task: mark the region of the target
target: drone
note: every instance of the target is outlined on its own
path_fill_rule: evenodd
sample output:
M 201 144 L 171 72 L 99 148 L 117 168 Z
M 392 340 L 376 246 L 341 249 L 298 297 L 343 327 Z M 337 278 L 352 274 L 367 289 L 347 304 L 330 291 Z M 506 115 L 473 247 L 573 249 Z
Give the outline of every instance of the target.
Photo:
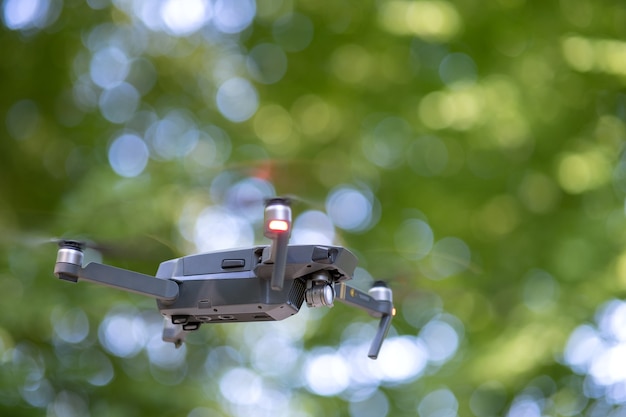
M 395 313 L 391 290 L 384 281 L 376 281 L 367 293 L 345 284 L 351 279 L 357 264 L 357 257 L 344 247 L 321 245 L 289 245 L 292 224 L 291 215 L 291 201 L 287 198 L 277 197 L 265 200 L 264 223 L 264 235 L 271 240 L 271 245 L 262 245 L 246 248 L 195 254 L 162 262 L 154 276 L 94 262 L 83 265 L 85 243 L 75 240 L 60 240 L 54 272 L 57 278 L 70 282 L 87 281 L 154 298 L 160 312 L 164 317 L 163 340 L 181 346 L 189 332 L 198 330 L 202 324 L 278 321 L 296 315 L 304 302 L 311 308 L 332 307 L 335 300 L 366 311 L 374 318 L 381 318 L 368 353 L 369 359 L 377 358 Z

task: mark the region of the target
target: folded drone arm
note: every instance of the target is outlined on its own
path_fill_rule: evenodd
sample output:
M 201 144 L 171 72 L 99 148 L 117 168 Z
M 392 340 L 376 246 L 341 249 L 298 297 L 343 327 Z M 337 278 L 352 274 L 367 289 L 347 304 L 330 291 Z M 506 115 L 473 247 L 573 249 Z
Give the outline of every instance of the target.
M 336 296 L 336 300 L 341 301 L 342 303 L 356 307 L 366 311 L 375 317 L 381 317 L 385 315 L 392 315 L 393 311 L 393 305 L 390 299 L 376 299 L 364 292 L 353 287 L 348 286 L 344 283 L 340 283 L 335 286 Z
M 392 301 L 392 295 L 391 290 L 381 282 L 377 282 L 370 292 L 374 297 L 366 293 L 342 283 L 337 284 L 335 288 L 336 295 L 335 299 L 343 303 L 365 310 L 373 316 L 381 318 L 377 332 L 371 345 L 368 355 L 371 359 L 376 359 L 380 351 L 383 342 L 390 328 L 392 318 L 395 313 L 394 307 Z
M 172 301 L 178 298 L 179 292 L 178 284 L 174 281 L 156 278 L 156 277 L 98 263 L 90 263 L 82 268 L 82 253 L 74 248 L 63 247 L 59 251 L 54 272 L 58 278 L 73 282 L 80 280 L 87 281 L 154 298 L 165 301 Z

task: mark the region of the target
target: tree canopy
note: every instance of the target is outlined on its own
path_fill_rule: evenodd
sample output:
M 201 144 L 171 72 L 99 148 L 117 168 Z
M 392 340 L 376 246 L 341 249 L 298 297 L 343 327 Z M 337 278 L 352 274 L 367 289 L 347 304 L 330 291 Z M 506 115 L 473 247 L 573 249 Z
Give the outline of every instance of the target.
M 624 204 L 626 193 L 626 3 L 614 1 L 444 0 L 317 1 L 307 0 L 2 0 L 0 14 L 0 117 L 0 292 L 0 411 L 13 416 L 337 416 L 368 417 L 391 416 L 449 417 L 622 416 L 626 411 L 626 227 Z M 377 323 L 365 313 L 338 304 L 332 309 L 304 309 L 296 316 L 280 322 L 203 325 L 179 350 L 161 341 L 161 319 L 153 300 L 86 283 L 68 284 L 52 276 L 56 252 L 51 237 L 85 238 L 100 244 L 86 258 L 153 275 L 162 261 L 194 253 L 264 244 L 262 200 L 275 195 L 295 195 L 293 243 L 346 246 L 360 258 L 352 285 L 365 290 L 378 278 L 389 281 L 398 313 L 377 362 L 367 359 L 366 350 Z

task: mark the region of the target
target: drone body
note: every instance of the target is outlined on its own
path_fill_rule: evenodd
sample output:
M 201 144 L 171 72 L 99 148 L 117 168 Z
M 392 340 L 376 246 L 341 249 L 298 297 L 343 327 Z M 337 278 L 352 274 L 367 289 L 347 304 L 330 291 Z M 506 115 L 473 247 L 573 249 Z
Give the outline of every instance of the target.
M 269 246 L 255 248 L 193 255 L 161 263 L 156 278 L 170 279 L 179 283 L 179 297 L 173 301 L 158 301 L 159 310 L 164 314 L 172 317 L 172 321 L 188 329 L 199 323 L 211 323 L 223 321 L 258 321 L 281 320 L 297 313 L 304 301 L 306 290 L 306 277 L 315 276 L 329 283 L 349 279 L 356 265 L 356 258 L 345 249 L 336 247 L 306 246 L 289 246 L 285 275 L 287 277 L 281 290 L 273 290 L 270 286 L 272 264 L 263 263 L 263 252 L 268 252 Z M 328 253 L 337 254 L 331 258 Z
M 376 359 L 394 313 L 391 290 L 382 282 L 377 282 L 368 293 L 347 286 L 344 282 L 351 279 L 357 264 L 357 258 L 347 249 L 336 246 L 308 245 L 288 245 L 291 222 L 291 211 L 287 200 L 276 198 L 268 201 L 265 210 L 265 235 L 274 241 L 272 245 L 191 255 L 162 262 L 155 277 L 94 262 L 82 267 L 83 254 L 80 243 L 73 241 L 60 241 L 54 275 L 62 279 L 74 282 L 85 280 L 156 298 L 158 309 L 165 318 L 163 340 L 180 345 L 188 332 L 196 330 L 204 323 L 249 322 L 282 320 L 296 314 L 306 300 L 308 307 L 332 307 L 334 299 L 358 307 L 381 319 L 377 334 L 370 348 L 369 357 Z

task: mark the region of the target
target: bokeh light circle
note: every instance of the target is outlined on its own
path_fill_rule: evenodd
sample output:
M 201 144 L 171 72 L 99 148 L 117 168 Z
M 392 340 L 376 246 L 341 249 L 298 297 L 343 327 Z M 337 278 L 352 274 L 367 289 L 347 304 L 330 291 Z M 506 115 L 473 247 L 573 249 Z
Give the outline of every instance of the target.
M 263 383 L 261 377 L 254 372 L 246 368 L 241 367 L 237 367 L 226 372 L 220 379 L 219 385 L 221 394 L 230 402 L 234 404 L 249 405 L 254 404 L 260 400 L 263 392 Z
M 89 335 L 89 322 L 87 316 L 83 310 L 78 308 L 74 308 L 68 311 L 63 311 L 59 308 L 56 308 L 51 315 L 51 320 L 55 335 L 66 343 L 80 343 Z
M 34 29 L 41 29 L 54 23 L 61 12 L 62 6 L 62 2 L 53 0 L 5 0 L 2 5 L 2 19 L 7 28 L 14 30 L 19 30 L 26 31 Z
M 143 172 L 147 165 L 149 157 L 149 151 L 147 146 L 143 140 L 138 136 L 133 134 L 123 134 L 115 139 L 110 146 L 108 153 L 109 162 L 114 171 L 119 175 L 125 177 L 135 177 Z
M 280 46 L 270 43 L 262 43 L 254 47 L 250 52 L 246 63 L 249 71 L 254 80 L 264 84 L 273 84 L 281 80 L 286 73 L 288 60 L 284 51 Z
M 423 220 L 417 219 L 408 219 L 402 223 L 395 233 L 395 243 L 397 251 L 403 256 L 409 259 L 416 260 L 422 259 L 429 254 L 433 246 L 434 240 L 434 234 L 429 224 Z
M 340 186 L 332 191 L 327 198 L 326 203 L 326 208 L 329 215 L 335 225 L 345 230 L 356 232 L 363 231 L 372 226 L 374 215 L 373 210 L 374 208 L 372 198 L 361 191 L 349 186 Z
M 120 124 L 129 121 L 133 116 L 139 105 L 140 99 L 140 95 L 133 85 L 123 82 L 111 88 L 105 89 L 102 93 L 99 100 L 99 107 L 102 114 L 109 122 Z
M 428 393 L 419 403 L 417 410 L 420 417 L 456 417 L 459 404 L 454 394 L 448 388 L 442 388 Z
M 431 362 L 436 363 L 443 363 L 449 360 L 456 352 L 460 342 L 460 338 L 458 333 L 450 324 L 445 321 L 437 319 L 433 319 L 424 326 L 419 333 L 419 337 L 423 340 L 428 351 L 428 357 Z
M 206 0 L 187 0 L 183 2 L 176 0 L 166 0 L 161 3 L 160 13 L 164 24 L 168 32 L 176 36 L 186 36 L 200 29 L 211 18 L 212 14 L 211 3 Z
M 98 335 L 101 344 L 106 350 L 116 356 L 124 358 L 134 357 L 143 349 L 147 341 L 148 336 L 145 324 L 135 309 L 129 308 L 114 308 L 105 318 L 99 327 Z
M 215 0 L 213 8 L 214 11 L 213 22 L 217 29 L 224 33 L 233 34 L 238 33 L 246 29 L 252 22 L 256 13 L 256 2 L 253 0 Z
M 439 67 L 439 75 L 441 79 L 446 85 L 451 86 L 458 82 L 474 82 L 477 77 L 477 71 L 475 62 L 471 57 L 463 53 L 453 53 L 446 56 L 442 61 Z
M 126 54 L 120 48 L 113 46 L 100 49 L 93 54 L 90 65 L 90 72 L 91 78 L 95 84 L 103 88 L 111 88 L 124 81 L 130 70 L 130 61 Z
M 304 365 L 304 378 L 308 389 L 313 393 L 324 396 L 333 396 L 338 394 L 345 390 L 350 385 L 350 370 L 344 358 L 340 355 L 334 352 L 323 350 L 316 353 L 312 353 Z
M 147 129 L 146 136 L 154 152 L 154 155 L 163 159 L 168 160 L 185 156 L 192 152 L 195 148 L 201 135 L 192 116 L 188 112 L 176 109 L 169 112 L 163 119 L 156 121 Z
M 350 402 L 349 407 L 350 417 L 384 417 L 388 415 L 390 405 L 387 397 L 381 390 L 377 390 L 370 396 L 364 400 Z
M 235 77 L 226 81 L 219 86 L 216 95 L 216 102 L 219 110 L 225 118 L 234 122 L 242 122 L 247 120 L 254 115 L 257 110 L 259 103 L 258 93 L 252 84 L 248 80 L 239 77 Z
M 378 358 L 380 370 L 385 380 L 395 383 L 407 382 L 416 378 L 423 372 L 427 365 L 429 360 L 429 348 L 423 340 L 410 336 L 398 336 L 388 338 L 385 342 Z
M 471 262 L 471 252 L 467 244 L 459 238 L 453 237 L 446 237 L 436 242 L 433 247 L 430 255 L 433 274 L 428 275 L 432 279 L 443 279 L 460 273 L 467 269 Z
M 199 251 L 206 252 L 223 249 L 230 249 L 240 247 L 244 247 L 252 245 L 254 241 L 254 232 L 249 222 L 243 218 L 233 214 L 224 208 L 219 207 L 209 207 L 203 210 L 196 220 L 194 237 L 194 241 Z
M 321 211 L 314 210 L 310 210 L 301 214 L 295 219 L 290 242 L 293 244 L 304 244 L 329 245 L 333 244 L 335 233 L 334 226 L 329 216 Z

